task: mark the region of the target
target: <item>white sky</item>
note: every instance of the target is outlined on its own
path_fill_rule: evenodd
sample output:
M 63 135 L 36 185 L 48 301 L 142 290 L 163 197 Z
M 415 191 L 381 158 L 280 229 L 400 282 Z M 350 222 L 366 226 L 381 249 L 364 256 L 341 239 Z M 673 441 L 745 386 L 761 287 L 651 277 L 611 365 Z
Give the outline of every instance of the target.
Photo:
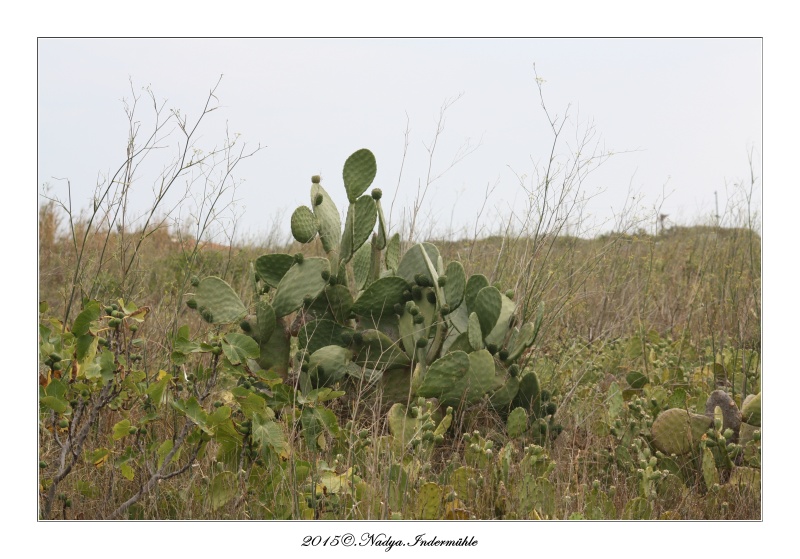
M 197 118 L 210 88 L 225 74 L 217 93 L 221 107 L 202 123 L 198 146 L 207 151 L 223 142 L 225 126 L 250 146 L 267 146 L 236 169 L 238 233 L 264 234 L 275 217 L 286 232 L 292 209 L 308 202 L 309 175 L 318 173 L 342 212 L 347 208 L 340 172 L 347 155 L 364 146 L 374 151 L 379 165 L 374 185 L 382 188 L 389 203 L 397 190 L 407 122 L 411 134 L 392 222 L 396 225 L 427 175 L 428 152 L 441 106 L 448 99 L 463 95 L 446 113 L 446 124 L 434 154 L 433 175 L 445 170 L 464 142 L 480 146 L 434 183 L 422 209 L 423 220 L 437 232 L 472 233 L 488 187 L 494 187 L 478 227 L 484 234 L 497 231 L 498 219 L 520 209 L 524 196 L 516 174 L 529 176 L 548 159 L 552 137 L 540 104 L 532 64 L 544 80 L 544 98 L 551 115 L 563 115 L 568 106 L 570 118 L 555 154 L 565 156 L 590 123 L 601 148 L 619 153 L 588 177 L 581 188 L 593 198 L 586 211 L 604 229 L 625 204 L 632 189 L 650 212 L 656 203 L 675 223 L 695 223 L 713 215 L 716 190 L 723 215 L 734 184 L 749 179 L 748 150 L 754 150 L 757 176 L 761 176 L 761 39 L 519 39 L 187 40 L 39 40 L 38 77 L 38 182 L 52 184 L 54 194 L 65 197 L 67 177 L 72 185 L 73 204 L 87 205 L 96 182 L 124 161 L 127 127 L 122 98 L 131 99 L 130 79 L 138 95 L 149 84 L 158 101 L 192 119 Z M 173 156 L 178 134 L 167 140 L 158 165 L 142 166 L 133 187 L 134 208 L 143 209 L 152 202 L 151 188 L 160 166 Z M 143 122 L 139 141 L 146 137 L 152 111 L 142 102 L 136 117 Z M 192 208 L 185 204 L 180 214 L 183 220 Z

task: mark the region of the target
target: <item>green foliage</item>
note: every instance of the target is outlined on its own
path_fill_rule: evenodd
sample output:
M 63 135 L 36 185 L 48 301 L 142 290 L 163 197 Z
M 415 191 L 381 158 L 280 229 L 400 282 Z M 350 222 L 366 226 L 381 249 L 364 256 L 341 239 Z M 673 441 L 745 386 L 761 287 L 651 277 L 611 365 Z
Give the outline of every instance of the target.
M 758 362 L 757 351 L 739 352 L 643 330 L 621 339 L 541 341 L 545 304 L 526 298 L 522 283 L 500 276 L 508 290 L 448 258 L 442 243 L 423 243 L 404 248 L 399 235 L 391 233 L 380 205 L 381 191 L 366 193 L 378 171 L 370 152 L 362 150 L 347 160 L 343 174 L 348 204 L 346 223 L 316 176 L 312 179 L 311 206 L 297 208 L 291 220 L 293 238 L 309 246 L 295 254 L 248 255 L 235 272 L 185 281 L 189 311 L 177 315 L 187 323 L 154 344 L 148 310 L 120 300 L 110 303 L 86 300 L 72 323 L 63 325 L 40 304 L 40 477 L 43 518 L 69 517 L 71 511 L 107 518 L 434 519 L 505 518 L 511 519 L 718 518 L 743 502 L 759 502 L 761 445 L 759 374 L 737 373 L 743 360 Z M 742 401 L 741 386 L 758 393 L 744 400 L 739 428 L 704 408 L 711 387 L 733 386 L 733 401 Z M 570 436 L 552 444 L 563 428 Z M 113 500 L 106 504 L 109 486 L 114 486 Z
M 326 258 L 263 254 L 253 264 L 257 300 L 255 318 L 242 321 L 242 330 L 260 344 L 259 365 L 286 378 L 292 369 L 299 374 L 303 390 L 346 382 L 349 377 L 374 386 L 389 371 L 404 370 L 404 374 L 394 374 L 392 382 L 402 394 L 404 382 L 415 395 L 438 398 L 442 404 L 456 407 L 475 405 L 499 391 L 492 404 L 506 414 L 512 402 L 529 410 L 536 417 L 547 415 L 530 390 L 532 377 L 524 376 L 520 382 L 510 381 L 509 367 L 518 371 L 523 352 L 534 343 L 543 318 L 541 305 L 535 323 L 524 324 L 519 332 L 511 328 L 517 314 L 516 304 L 481 275 L 468 276 L 458 261 L 444 265 L 439 249 L 429 242 L 412 246 L 400 257 L 399 236 L 389 238 L 380 205 L 381 193 L 364 194 L 378 172 L 373 154 L 362 149 L 349 157 L 342 172 L 350 205 L 342 232 L 336 206 L 315 176 L 311 188 L 312 209 L 301 206 L 292 214 L 292 232 L 297 241 L 308 244 L 318 232 Z M 205 278 L 198 286 L 197 310 L 214 324 L 245 314 L 244 306 L 229 286 L 217 278 Z M 233 348 L 243 345 L 227 343 L 222 347 L 228 357 L 240 362 L 251 357 L 252 349 L 236 353 Z M 289 348 L 296 344 L 308 351 L 312 358 L 308 363 L 292 360 Z M 280 319 L 297 312 L 292 328 L 280 324 Z M 469 334 L 469 347 L 454 342 L 463 334 Z M 367 242 L 378 221 L 372 244 Z M 216 300 L 224 299 L 225 309 Z M 207 295 L 213 289 L 216 299 Z

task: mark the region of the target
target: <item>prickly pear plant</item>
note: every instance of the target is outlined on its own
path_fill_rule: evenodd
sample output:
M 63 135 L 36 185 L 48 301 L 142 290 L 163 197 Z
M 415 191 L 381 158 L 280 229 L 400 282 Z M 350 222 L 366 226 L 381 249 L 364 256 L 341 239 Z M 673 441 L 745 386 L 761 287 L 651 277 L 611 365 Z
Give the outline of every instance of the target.
M 380 388 L 387 404 L 408 402 L 410 397 L 436 398 L 441 405 L 456 408 L 485 401 L 504 415 L 514 408 L 523 407 L 534 419 L 551 417 L 543 432 L 554 433 L 559 427 L 551 423 L 556 404 L 547 401 L 534 373 L 519 374 L 524 353 L 536 342 L 544 313 L 541 304 L 534 321 L 515 328 L 517 308 L 511 291 L 503 293 L 479 273 L 468 278 L 460 262 L 444 263 L 436 246 L 425 242 L 410 247 L 402 256 L 399 234 L 390 236 L 381 204 L 382 191 L 377 188 L 366 194 L 378 171 L 373 153 L 362 148 L 346 160 L 342 176 L 349 204 L 343 228 L 339 211 L 317 175 L 311 178 L 310 206 L 301 206 L 292 214 L 291 227 L 295 240 L 304 244 L 319 241 L 326 257 L 274 254 L 259 257 L 251 266 L 255 309 L 251 314 L 230 287 L 217 277 L 200 280 L 187 302 L 210 324 L 237 323 L 259 346 L 258 366 L 286 378 L 297 373 L 302 391 L 354 381 L 363 386 Z
M 743 407 L 744 413 L 740 412 L 733 399 L 722 390 L 715 390 L 708 398 L 704 414 L 697 414 L 681 409 L 673 408 L 662 412 L 653 423 L 651 431 L 653 446 L 658 450 L 657 455 L 695 455 L 706 489 L 717 491 L 720 483 L 747 477 L 743 472 L 760 466 L 760 425 L 754 425 L 760 422 L 760 394 L 746 398 Z M 716 410 L 721 412 L 718 417 Z

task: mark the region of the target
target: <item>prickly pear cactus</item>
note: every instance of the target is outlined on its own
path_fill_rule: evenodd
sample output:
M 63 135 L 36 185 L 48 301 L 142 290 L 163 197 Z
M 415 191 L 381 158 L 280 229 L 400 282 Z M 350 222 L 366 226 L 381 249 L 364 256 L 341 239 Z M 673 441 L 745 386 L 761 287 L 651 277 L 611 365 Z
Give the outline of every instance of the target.
M 303 391 L 348 382 L 348 378 L 364 387 L 383 390 L 385 403 L 407 402 L 409 395 L 437 399 L 442 405 L 457 408 L 486 401 L 505 417 L 513 408 L 523 408 L 514 418 L 530 416 L 533 429 L 552 433 L 555 404 L 542 399 L 537 377 L 530 371 L 520 375 L 521 359 L 536 340 L 544 313 L 541 305 L 534 322 L 515 327 L 517 308 L 512 291 L 503 292 L 480 273 L 469 278 L 460 262 L 445 263 L 435 244 L 421 243 L 409 247 L 403 255 L 399 234 L 391 234 L 381 206 L 382 190 L 375 188 L 366 193 L 378 175 L 375 156 L 365 148 L 350 155 L 341 173 L 348 202 L 343 228 L 339 210 L 317 176 L 312 177 L 309 206 L 299 206 L 290 217 L 293 239 L 304 244 L 319 242 L 325 257 L 282 254 L 265 254 L 254 261 L 251 273 L 254 297 L 252 315 L 233 290 L 220 278 L 205 278 L 190 300 L 209 322 L 220 324 L 235 322 L 260 345 L 259 365 L 284 377 L 297 374 Z M 551 423 L 534 423 L 548 416 Z M 301 350 L 293 356 L 293 346 Z

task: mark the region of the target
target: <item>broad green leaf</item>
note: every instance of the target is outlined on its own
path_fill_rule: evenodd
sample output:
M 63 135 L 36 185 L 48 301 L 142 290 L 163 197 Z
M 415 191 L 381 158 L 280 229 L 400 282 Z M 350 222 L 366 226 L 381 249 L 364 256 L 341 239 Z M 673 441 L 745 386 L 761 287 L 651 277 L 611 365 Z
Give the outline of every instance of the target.
M 100 316 L 102 307 L 98 301 L 90 301 L 78 315 L 73 322 L 73 325 L 71 331 L 76 338 L 83 336 L 90 332 L 91 323 L 98 320 Z
M 189 400 L 184 401 L 180 400 L 172 402 L 172 407 L 183 413 L 198 426 L 202 430 L 209 434 L 213 434 L 206 424 L 207 414 L 193 395 Z
M 131 465 L 127 462 L 120 465 L 120 471 L 121 475 L 127 479 L 127 480 L 132 481 L 134 477 L 134 471 Z
M 257 359 L 260 354 L 259 345 L 254 339 L 247 335 L 236 333 L 227 333 L 223 339 L 222 345 L 222 349 L 225 355 L 232 364 L 236 365 L 244 362 L 248 359 Z
M 157 468 L 161 468 L 162 464 L 166 457 L 173 448 L 173 441 L 169 439 L 163 442 L 157 449 L 156 453 L 159 459 Z M 174 461 L 175 457 L 174 455 L 172 461 Z
M 274 412 L 267 407 L 265 399 L 259 395 L 249 390 L 242 387 L 235 387 L 230 391 L 236 398 L 242 412 L 248 419 L 252 419 L 253 414 L 259 413 L 263 415 L 272 413 L 274 416 Z
M 207 424 L 211 429 L 221 424 L 230 418 L 232 411 L 230 407 L 226 406 L 221 406 L 212 413 L 208 415 L 207 420 Z
M 69 408 L 69 404 L 65 401 L 55 396 L 46 396 L 41 398 L 40 399 L 40 404 L 45 406 L 51 409 L 57 413 L 63 413 Z
M 129 419 L 125 419 L 113 425 L 112 432 L 112 436 L 113 440 L 119 440 L 129 435 L 129 432 L 132 425 Z
M 237 485 L 237 477 L 233 472 L 225 471 L 215 476 L 211 483 L 210 494 L 211 509 L 216 510 L 228 503 L 238 492 Z
M 61 381 L 57 379 L 53 379 L 48 385 L 45 389 L 45 394 L 48 396 L 53 396 L 59 398 L 63 398 L 66 392 L 66 385 Z
M 150 385 L 146 392 L 154 405 L 159 406 L 166 402 L 165 395 L 165 391 L 172 377 L 168 374 L 166 374 L 158 381 Z
M 254 413 L 252 421 L 252 439 L 263 446 L 267 447 L 278 455 L 289 451 L 289 446 L 286 438 L 279 424 L 273 420 L 260 414 Z
M 326 408 L 320 408 L 307 406 L 303 408 L 301 415 L 301 423 L 303 430 L 303 436 L 308 441 L 316 441 L 321 433 L 328 432 L 334 435 L 338 434 L 339 428 L 336 416 L 332 411 Z

